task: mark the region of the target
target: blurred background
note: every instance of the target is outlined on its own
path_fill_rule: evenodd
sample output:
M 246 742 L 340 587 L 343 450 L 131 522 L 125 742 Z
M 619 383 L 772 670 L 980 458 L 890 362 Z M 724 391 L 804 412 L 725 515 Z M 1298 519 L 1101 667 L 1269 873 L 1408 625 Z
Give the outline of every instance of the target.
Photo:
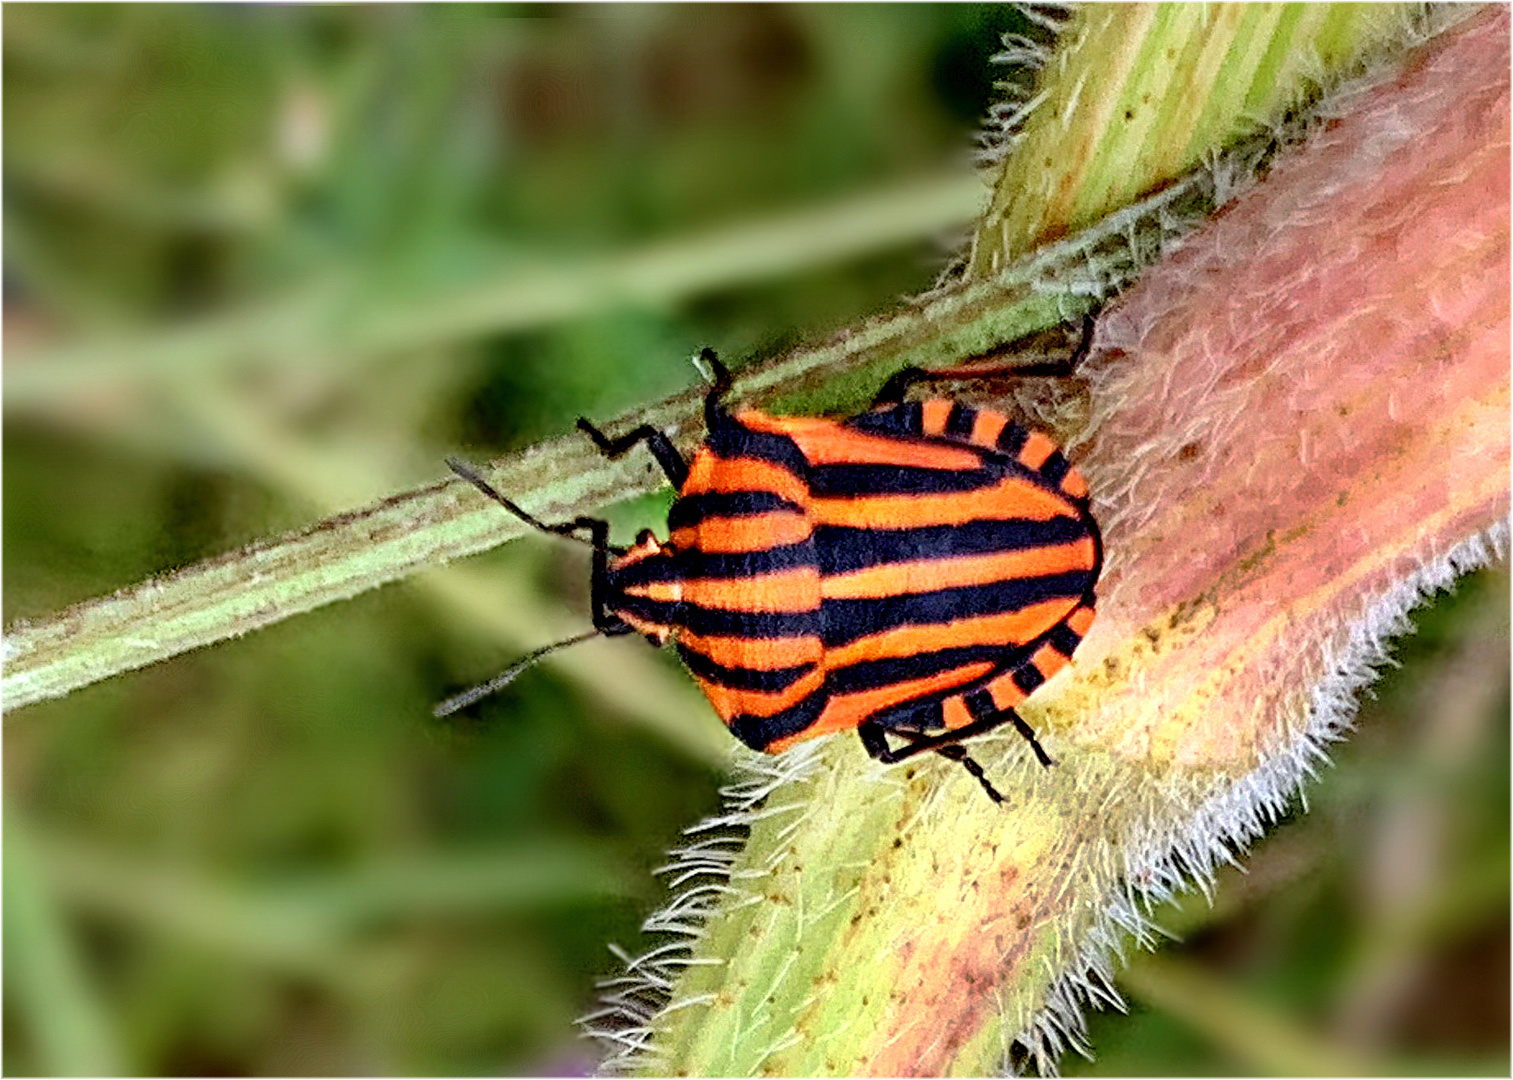
M 4 11 L 4 621 L 33 618 L 438 477 L 448 452 L 483 460 L 680 389 L 697 378 L 686 358 L 708 343 L 737 365 L 814 340 L 929 286 L 978 199 L 968 162 L 993 90 L 1002 32 L 1041 33 L 1008 8 L 976 5 L 325 7 L 8 4 Z M 584 645 L 586 661 L 544 665 L 459 719 L 432 721 L 432 703 L 587 620 L 586 561 L 545 538 L 521 543 L 7 716 L 5 721 L 4 1063 L 9 1074 L 583 1074 L 597 1058 L 573 1027 L 617 962 L 606 946 L 646 949 L 638 924 L 665 895 L 652 873 L 684 829 L 716 809 L 727 737 L 671 660 L 630 639 Z M 1508 578 L 1482 571 L 1427 609 L 1302 813 L 1278 828 L 1216 891 L 1157 914 L 1185 943 L 1134 962 L 1121 983 L 1134 1015 L 1092 1018 L 1096 1066 L 1067 1058 L 1068 1073 L 1146 1074 L 1367 1071 L 1502 1075 L 1509 1070 Z M 665 524 L 665 495 L 612 509 L 617 531 Z

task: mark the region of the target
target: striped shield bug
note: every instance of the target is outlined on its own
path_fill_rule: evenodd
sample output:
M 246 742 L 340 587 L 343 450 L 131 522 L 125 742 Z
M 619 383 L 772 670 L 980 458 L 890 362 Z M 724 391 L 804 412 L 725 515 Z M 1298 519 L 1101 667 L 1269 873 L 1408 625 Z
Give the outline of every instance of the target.
M 890 764 L 929 750 L 963 764 L 995 802 L 1004 801 L 961 742 L 1008 723 L 1017 729 L 1043 765 L 1053 762 L 1015 708 L 1070 659 L 1092 621 L 1102 549 L 1085 482 L 1050 439 L 995 412 L 947 399 L 905 400 L 910 386 L 927 381 L 1068 371 L 1089 345 L 1091 320 L 1073 360 L 1038 368 L 904 369 L 887 381 L 869 410 L 846 420 L 782 417 L 724 407 L 731 376 L 710 349 L 701 356 L 716 375 L 703 405 L 708 438 L 687 461 L 664 433 L 646 424 L 612 440 L 583 418 L 577 425 L 612 459 L 644 443 L 676 489 L 665 542 L 644 529 L 629 549 L 611 545 L 608 523 L 592 517 L 546 526 L 493 488 L 473 467 L 453 459 L 452 469 L 531 527 L 590 543 L 593 632 L 538 649 L 492 680 L 440 704 L 435 714 L 447 715 L 493 692 L 550 650 L 598 635 L 641 634 L 658 647 L 671 642 L 733 735 L 754 749 L 778 754 L 797 742 L 854 728 L 871 757 Z

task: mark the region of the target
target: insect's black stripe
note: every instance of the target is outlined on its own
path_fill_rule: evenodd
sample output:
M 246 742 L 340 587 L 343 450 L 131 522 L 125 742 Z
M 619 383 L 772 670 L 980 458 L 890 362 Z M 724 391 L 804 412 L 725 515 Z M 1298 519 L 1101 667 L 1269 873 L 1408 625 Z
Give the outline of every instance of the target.
M 991 487 L 1004 481 L 1004 471 L 997 467 L 974 469 L 939 469 L 873 464 L 836 464 L 810 467 L 807 479 L 812 495 L 824 497 L 854 497 L 878 495 L 910 495 L 962 493 Z
M 959 619 L 1014 612 L 1037 603 L 1060 598 L 1081 598 L 1093 583 L 1089 571 L 1075 571 L 1058 574 L 1006 580 L 898 596 L 861 599 L 828 599 L 823 602 L 823 644 L 834 647 L 896 627 L 948 624 Z
M 1016 686 L 1027 696 L 1045 682 L 1045 677 L 1034 664 L 1026 662 L 1013 671 L 1012 679 Z
M 815 666 L 810 664 L 767 670 L 744 668 L 734 668 L 719 664 L 703 654 L 679 642 L 677 648 L 681 657 L 692 673 L 708 682 L 736 690 L 776 693 L 786 689 L 801 678 L 811 673 Z
M 626 594 L 617 594 L 614 600 L 614 607 L 617 613 L 665 626 L 681 625 L 687 606 L 680 602 L 673 602 Z
M 943 728 L 945 723 L 942 699 L 959 692 L 959 688 L 940 692 L 933 696 L 905 701 L 873 713 L 868 718 L 868 722 L 896 730 L 924 731 Z
M 612 570 L 609 575 L 618 589 L 682 579 L 678 569 L 669 559 L 657 558 L 647 558 Z
M 755 750 L 763 750 L 780 739 L 800 733 L 813 725 L 823 711 L 830 697 L 822 688 L 793 705 L 771 716 L 764 717 L 745 714 L 735 716 L 728 721 L 729 729 L 744 743 Z
M 807 460 L 792 439 L 782 435 L 751 430 L 737 421 L 708 432 L 707 447 L 717 456 L 724 459 L 755 458 L 779 465 L 802 478 L 808 466 Z
M 984 689 L 980 689 L 969 694 L 963 698 L 963 702 L 974 720 L 983 720 L 999 711 L 990 693 Z
M 641 560 L 615 569 L 611 574 L 616 586 L 621 589 L 653 583 L 702 579 L 742 580 L 761 575 L 793 570 L 816 565 L 816 554 L 812 543 L 805 542 L 745 552 L 725 553 L 708 553 L 693 549 L 679 549 L 673 559 L 654 558 Z
M 923 434 L 923 415 L 921 402 L 904 403 L 882 411 L 863 413 L 846 421 L 846 425 L 873 434 L 919 436 Z
M 752 516 L 775 511 L 786 511 L 803 514 L 803 507 L 768 491 L 737 491 L 704 493 L 685 496 L 675 501 L 669 511 L 668 520 L 669 528 L 676 529 L 695 525 L 706 518 Z
M 953 402 L 945 426 L 945 434 L 965 439 L 970 437 L 973 431 L 977 415 L 977 410 L 960 402 Z
M 883 687 L 906 681 L 931 677 L 975 663 L 990 662 L 1001 669 L 1023 661 L 1025 648 L 1002 644 L 984 644 L 946 649 L 908 656 L 864 661 L 832 670 L 827 685 L 833 694 L 851 693 Z
M 1059 449 L 1052 452 L 1040 467 L 1038 471 L 1048 482 L 1058 487 L 1070 469 L 1070 463 Z
M 922 403 L 910 402 L 881 412 L 863 414 L 848 421 L 848 425 L 870 433 L 897 436 L 970 441 L 980 410 L 959 402 L 953 402 L 941 435 L 924 434 Z M 990 462 L 997 460 L 1004 468 L 1030 478 L 1038 485 L 1066 497 L 1058 486 L 1072 466 L 1059 450 L 1053 452 L 1040 469 L 1026 469 L 1017 459 L 1030 435 L 1028 428 L 1008 420 L 996 441 L 997 452 L 1003 456 L 997 459 L 989 457 Z
M 821 525 L 814 529 L 814 545 L 821 573 L 827 576 L 884 564 L 1023 550 L 1066 544 L 1089 537 L 1089 527 L 1081 517 L 1059 516 L 1044 520 L 1025 519 L 979 520 L 957 525 L 930 526 L 905 529 L 884 529 Z
M 1062 622 L 1055 627 L 1046 635 L 1045 640 L 1064 656 L 1070 658 L 1082 640 L 1081 636 L 1069 626 Z
M 1018 424 L 1011 422 L 1004 427 L 997 440 L 997 446 L 1007 456 L 1015 458 L 1023 448 L 1029 434 L 1028 430 Z
M 665 567 L 665 571 L 669 576 L 684 579 L 740 579 L 816 565 L 816 553 L 812 542 L 805 541 L 797 544 L 783 545 L 749 552 L 711 553 L 695 549 L 679 550 L 674 563 Z
M 762 639 L 819 636 L 821 627 L 821 614 L 819 609 L 795 612 L 755 612 L 703 607 L 681 602 L 675 607 L 676 623 L 696 635 Z M 673 605 L 625 595 L 616 602 L 626 613 L 665 623 Z

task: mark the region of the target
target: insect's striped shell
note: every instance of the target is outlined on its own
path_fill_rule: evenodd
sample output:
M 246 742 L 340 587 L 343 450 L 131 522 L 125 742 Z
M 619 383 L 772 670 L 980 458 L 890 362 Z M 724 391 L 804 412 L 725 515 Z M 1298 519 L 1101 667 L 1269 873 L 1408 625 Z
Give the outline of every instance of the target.
M 1018 703 L 1067 662 L 1093 619 L 1093 592 L 1102 559 L 1098 531 L 1087 509 L 1087 486 L 1050 440 L 993 412 L 939 399 L 881 409 L 841 422 L 744 412 L 725 416 L 689 464 L 689 474 L 669 515 L 670 538 L 665 545 L 639 545 L 614 567 L 616 613 L 653 638 L 671 628 L 681 656 L 733 733 L 753 747 L 777 753 L 798 741 L 874 720 L 893 730 L 953 730 Z

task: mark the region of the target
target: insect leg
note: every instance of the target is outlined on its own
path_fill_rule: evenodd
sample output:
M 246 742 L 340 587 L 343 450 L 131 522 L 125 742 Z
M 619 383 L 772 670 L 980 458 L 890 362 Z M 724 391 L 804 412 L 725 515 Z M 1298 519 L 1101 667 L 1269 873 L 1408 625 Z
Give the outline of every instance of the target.
M 1009 721 L 1009 715 L 995 715 L 976 720 L 969 725 L 936 735 L 928 735 L 900 729 L 888 729 L 872 722 L 865 722 L 857 728 L 870 754 L 878 760 L 888 764 L 896 763 L 921 753 L 956 744 L 964 740 L 990 731 Z M 885 731 L 907 740 L 907 745 L 895 748 L 886 744 Z
M 1041 764 L 1048 767 L 1054 763 L 1037 739 L 1033 730 L 1011 707 L 979 714 L 970 724 L 936 735 L 927 736 L 899 729 L 885 729 L 881 725 L 864 723 L 859 728 L 864 743 L 872 756 L 886 763 L 895 763 L 922 752 L 936 750 L 996 729 L 1006 723 L 1012 724 L 1021 736 L 1026 739 Z M 910 741 L 908 745 L 896 749 L 888 747 L 883 734 L 887 730 Z M 871 742 L 866 730 L 870 726 L 876 733 Z M 880 744 L 879 750 L 874 752 L 874 744 Z
M 700 353 L 700 361 L 709 367 L 714 379 L 710 389 L 706 394 L 704 404 L 706 430 L 712 431 L 724 423 L 728 416 L 720 402 L 720 398 L 729 390 L 733 380 L 730 372 L 712 348 L 706 347 Z
M 624 554 L 624 549 L 609 543 L 609 522 L 581 515 L 570 522 L 551 525 L 543 523 L 503 495 L 472 465 L 457 458 L 448 458 L 448 464 L 453 471 L 527 524 L 545 533 L 559 535 L 585 543 L 594 549 L 591 575 L 592 617 L 596 631 L 607 636 L 629 633 L 631 628 L 611 612 L 606 584 L 610 556 Z M 577 534 L 586 530 L 589 535 L 587 540 Z
M 987 794 L 996 804 L 1005 802 L 1003 797 L 990 782 L 980 764 L 968 754 L 965 748 L 958 744 L 953 744 L 935 748 L 935 752 L 948 759 L 956 761 L 962 765 L 970 775 L 976 778 Z
M 681 490 L 688 478 L 688 467 L 683 457 L 664 433 L 651 425 L 644 424 L 617 438 L 611 439 L 583 416 L 577 419 L 577 427 L 588 435 L 600 452 L 614 460 L 644 441 L 675 489 Z M 729 419 L 719 400 L 731 387 L 732 375 L 712 348 L 705 347 L 700 354 L 700 361 L 707 366 L 715 379 L 704 400 L 706 429 L 713 430 Z
M 680 453 L 663 432 L 648 424 L 641 425 L 624 435 L 612 440 L 584 417 L 578 417 L 577 427 L 588 435 L 600 452 L 613 461 L 641 442 L 645 442 L 653 455 L 675 489 L 681 489 L 688 477 L 688 466 Z
M 876 409 L 901 404 L 910 388 L 918 383 L 940 381 L 961 381 L 989 377 L 1065 377 L 1071 375 L 1090 351 L 1096 323 L 1093 314 L 1084 316 L 1081 338 L 1071 355 L 1064 359 L 1017 366 L 994 360 L 981 361 L 943 369 L 926 369 L 911 365 L 896 372 L 885 382 L 873 400 L 872 408 Z
M 608 523 L 598 519 L 580 516 L 571 522 L 547 525 L 525 511 L 511 500 L 504 496 L 471 464 L 455 457 L 449 457 L 446 461 L 454 473 L 472 484 L 485 495 L 501 505 L 526 524 L 543 532 L 581 540 L 577 533 L 587 529 L 591 538 L 587 543 L 616 554 L 624 550 L 608 544 Z
M 994 802 L 1004 803 L 1003 796 L 994 788 L 980 765 L 958 741 L 967 736 L 967 728 L 941 736 L 931 737 L 905 730 L 894 730 L 893 733 L 908 741 L 909 745 L 895 749 L 888 747 L 884 728 L 879 724 L 864 722 L 857 730 L 870 756 L 885 763 L 893 763 L 928 750 L 961 764 L 975 778 Z M 971 732 L 978 735 L 997 723 Z

